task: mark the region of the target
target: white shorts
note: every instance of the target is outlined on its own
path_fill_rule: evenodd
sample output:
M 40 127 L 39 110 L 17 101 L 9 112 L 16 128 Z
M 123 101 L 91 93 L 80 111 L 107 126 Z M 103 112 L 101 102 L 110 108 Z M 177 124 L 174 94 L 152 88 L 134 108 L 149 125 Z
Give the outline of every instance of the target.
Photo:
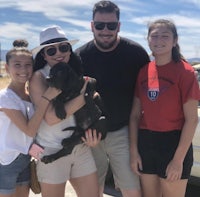
M 39 182 L 53 184 L 57 184 L 64 183 L 68 180 L 72 178 L 75 178 L 85 176 L 93 173 L 96 172 L 96 167 L 91 151 L 91 149 L 87 146 L 83 144 L 78 144 L 80 145 L 76 145 L 71 154 L 60 158 L 51 163 L 46 164 L 40 161 L 38 161 L 37 166 L 37 173 Z M 44 155 L 52 154 L 58 151 L 57 149 L 47 148 L 46 147 L 44 151 Z

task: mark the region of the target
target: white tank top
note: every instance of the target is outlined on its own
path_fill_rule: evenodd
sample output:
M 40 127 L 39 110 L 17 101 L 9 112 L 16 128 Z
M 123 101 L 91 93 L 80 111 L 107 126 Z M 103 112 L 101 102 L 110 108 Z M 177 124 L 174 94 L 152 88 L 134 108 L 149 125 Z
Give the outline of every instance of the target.
M 75 122 L 74 117 L 73 115 L 65 119 L 58 123 L 53 125 L 48 125 L 45 120 L 43 120 L 39 128 L 38 133 L 36 137 L 36 142 L 43 146 L 43 147 L 58 148 L 58 149 L 62 148 L 62 147 L 61 143 L 64 138 L 70 137 L 73 132 L 74 131 L 61 131 L 67 127 L 75 126 Z M 46 65 L 44 68 L 39 70 L 44 76 L 45 77 L 49 75 L 50 67 L 49 65 Z

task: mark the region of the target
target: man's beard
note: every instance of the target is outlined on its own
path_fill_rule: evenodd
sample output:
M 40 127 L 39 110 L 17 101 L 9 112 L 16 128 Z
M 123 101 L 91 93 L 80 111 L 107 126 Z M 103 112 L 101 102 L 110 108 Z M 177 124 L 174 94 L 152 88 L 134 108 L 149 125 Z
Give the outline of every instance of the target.
M 94 36 L 95 38 L 96 45 L 100 48 L 104 50 L 108 50 L 112 48 L 113 48 L 113 47 L 117 42 L 117 35 L 115 38 L 112 42 L 108 43 L 104 43 L 100 41 Z

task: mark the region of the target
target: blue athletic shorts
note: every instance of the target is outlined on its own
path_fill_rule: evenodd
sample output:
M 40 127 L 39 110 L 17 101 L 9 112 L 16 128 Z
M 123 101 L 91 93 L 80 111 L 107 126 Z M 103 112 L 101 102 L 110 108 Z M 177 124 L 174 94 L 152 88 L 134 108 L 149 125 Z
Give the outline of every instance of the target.
M 10 194 L 14 192 L 17 185 L 26 185 L 30 183 L 30 156 L 28 155 L 20 154 L 13 162 L 8 165 L 1 165 L 0 163 L 0 193 L 3 194 Z
M 138 149 L 142 160 L 143 170 L 141 170 L 142 173 L 149 174 L 156 174 L 160 177 L 162 178 L 166 178 L 166 170 L 167 166 L 172 159 L 176 150 L 177 147 L 180 139 L 181 131 L 173 130 L 175 131 L 165 132 L 158 132 L 140 129 L 138 132 Z M 191 145 L 187 153 L 183 163 L 183 170 L 181 179 L 188 179 L 190 175 L 192 166 L 193 164 L 193 152 L 192 145 Z

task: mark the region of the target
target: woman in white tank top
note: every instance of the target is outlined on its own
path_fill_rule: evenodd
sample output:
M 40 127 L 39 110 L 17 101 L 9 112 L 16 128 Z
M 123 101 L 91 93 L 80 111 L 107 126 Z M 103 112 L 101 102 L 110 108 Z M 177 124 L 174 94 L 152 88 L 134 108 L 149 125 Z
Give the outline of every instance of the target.
M 84 140 L 84 144 L 76 145 L 71 154 L 60 158 L 51 163 L 45 164 L 39 160 L 37 164 L 37 170 L 38 178 L 40 182 L 42 190 L 42 196 L 45 197 L 56 197 L 54 196 L 64 197 L 66 183 L 69 179 L 78 196 L 89 196 L 98 197 L 98 183 L 95 163 L 92 156 L 91 151 L 89 146 L 94 146 L 98 144 L 101 136 L 96 136 L 96 131 L 87 130 Z M 76 40 L 68 40 L 62 29 L 58 26 L 54 26 L 44 29 L 40 34 L 40 45 L 32 50 L 33 54 L 35 57 L 34 73 L 30 83 L 30 94 L 33 102 L 37 107 L 38 99 L 48 87 L 45 78 L 49 75 L 49 71 L 51 67 L 60 62 L 68 63 L 73 66 L 76 63 L 81 63 L 77 56 L 72 52 L 72 45 L 78 41 Z M 61 143 L 63 138 L 70 137 L 73 131 L 62 131 L 64 128 L 75 125 L 73 113 L 83 106 L 85 103 L 83 93 L 79 96 L 65 104 L 65 109 L 67 116 L 65 120 L 60 120 L 56 115 L 51 103 L 50 103 L 39 129 L 36 139 L 37 143 L 44 147 L 44 151 L 42 156 L 52 154 L 62 148 Z M 84 90 L 80 91 L 84 93 Z

